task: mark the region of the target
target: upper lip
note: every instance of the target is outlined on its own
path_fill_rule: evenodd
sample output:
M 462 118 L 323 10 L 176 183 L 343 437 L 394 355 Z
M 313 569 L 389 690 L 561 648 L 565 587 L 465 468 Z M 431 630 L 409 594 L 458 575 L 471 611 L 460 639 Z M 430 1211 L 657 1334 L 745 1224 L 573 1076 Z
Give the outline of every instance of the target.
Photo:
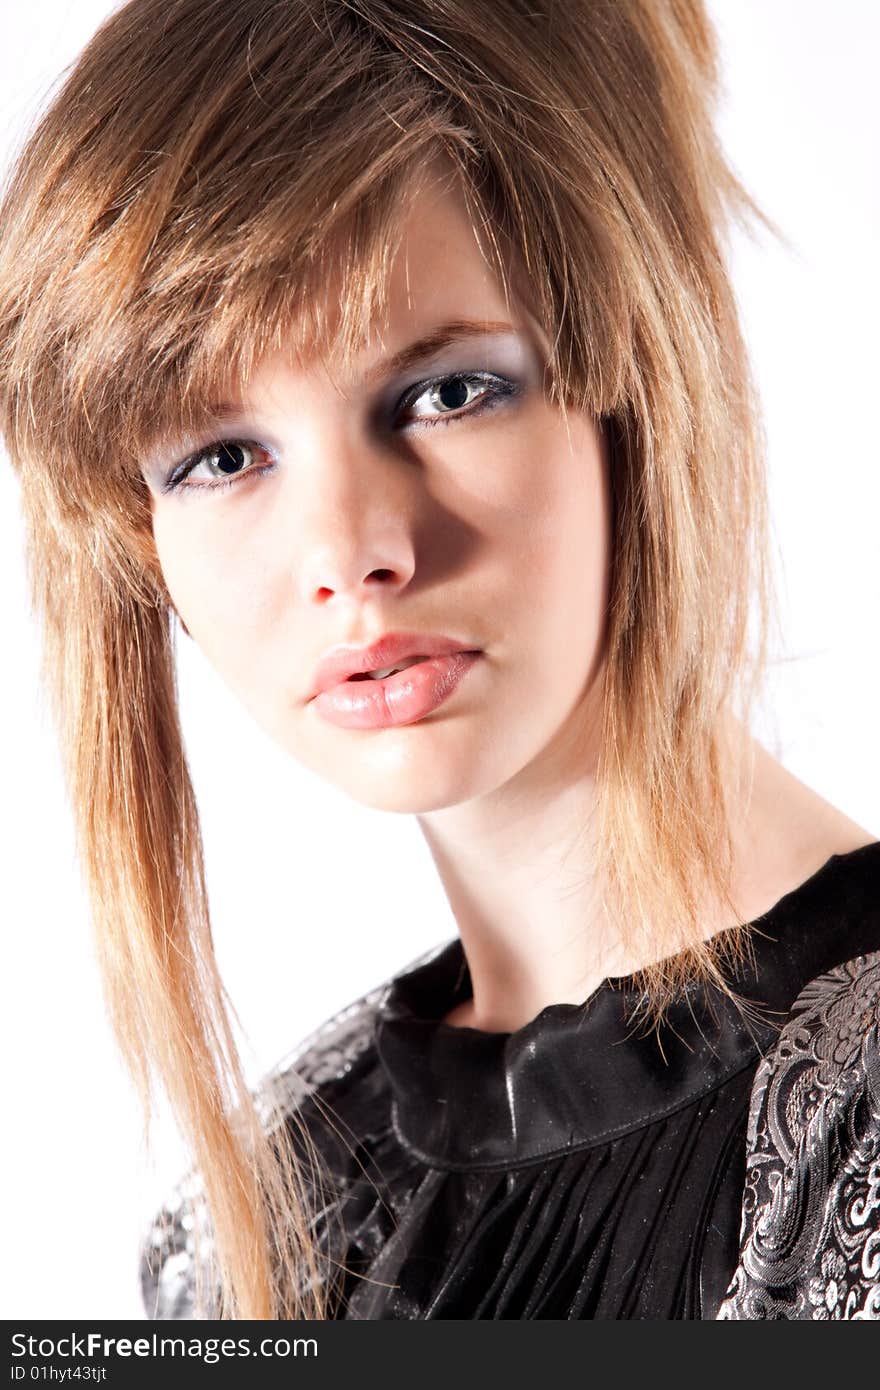
M 436 657 L 462 651 L 477 651 L 473 645 L 440 635 L 414 632 L 390 632 L 365 648 L 344 644 L 328 649 L 317 665 L 309 699 L 355 675 L 393 667 L 405 659 L 414 656 Z

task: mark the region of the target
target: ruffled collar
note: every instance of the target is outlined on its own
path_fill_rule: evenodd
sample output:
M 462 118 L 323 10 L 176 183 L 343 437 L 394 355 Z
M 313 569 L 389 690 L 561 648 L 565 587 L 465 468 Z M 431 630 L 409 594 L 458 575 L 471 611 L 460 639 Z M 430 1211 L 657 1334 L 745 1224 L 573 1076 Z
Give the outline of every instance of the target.
M 631 976 L 606 979 L 584 1004 L 552 1004 L 515 1032 L 493 1033 L 443 1022 L 449 1010 L 472 995 L 470 971 L 458 936 L 391 981 L 379 1005 L 376 1038 L 379 1057 L 391 1086 L 393 1121 L 400 1143 L 427 1163 L 449 1169 L 489 1169 L 519 1166 L 605 1143 L 656 1120 L 708 1094 L 756 1060 L 769 1047 L 787 1010 L 806 983 L 841 961 L 880 946 L 880 840 L 844 855 L 834 855 L 806 881 L 781 899 L 754 924 L 752 960 L 731 977 L 736 991 L 761 1010 L 761 1018 L 746 1017 L 714 986 L 692 983 L 673 1004 L 658 1035 L 630 1022 L 638 998 Z

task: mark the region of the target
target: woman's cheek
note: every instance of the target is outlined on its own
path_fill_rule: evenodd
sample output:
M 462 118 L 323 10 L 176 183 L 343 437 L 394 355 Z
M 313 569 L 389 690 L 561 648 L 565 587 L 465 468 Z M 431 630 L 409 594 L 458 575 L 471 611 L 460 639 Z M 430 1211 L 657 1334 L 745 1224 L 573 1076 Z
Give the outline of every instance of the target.
M 218 526 L 215 518 L 200 516 L 196 509 L 203 505 L 200 498 L 168 501 L 167 507 L 154 515 L 154 537 L 163 575 L 174 605 L 195 641 L 210 655 L 212 651 L 223 651 L 242 630 L 244 617 L 251 610 L 259 589 L 259 573 L 249 545 L 229 527 Z

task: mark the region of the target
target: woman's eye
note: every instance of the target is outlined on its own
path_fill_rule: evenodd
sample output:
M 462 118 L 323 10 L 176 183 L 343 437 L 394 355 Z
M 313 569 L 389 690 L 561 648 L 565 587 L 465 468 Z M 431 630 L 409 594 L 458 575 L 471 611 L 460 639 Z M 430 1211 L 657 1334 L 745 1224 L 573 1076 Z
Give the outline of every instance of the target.
M 249 467 L 253 460 L 253 452 L 249 445 L 238 443 L 222 443 L 200 458 L 199 465 L 205 467 L 212 477 L 225 477 L 242 472 Z
M 396 418 L 404 424 L 429 425 L 449 423 L 461 418 L 472 418 L 520 393 L 520 388 L 515 382 L 488 372 L 459 372 L 416 383 L 404 395 L 397 406 Z M 250 440 L 219 440 L 211 443 L 177 464 L 172 470 L 164 485 L 165 492 L 203 489 L 214 491 L 236 485 L 243 476 L 256 477 L 272 470 L 276 465 L 268 450 Z
M 172 490 L 180 486 L 191 487 L 221 487 L 233 482 L 244 473 L 263 472 L 264 468 L 255 467 L 258 457 L 267 452 L 258 445 L 245 441 L 226 440 L 213 443 L 179 464 L 168 479 L 167 489 Z
M 447 422 L 464 415 L 471 417 L 499 403 L 501 399 L 517 394 L 518 389 L 514 382 L 490 373 L 479 372 L 447 375 L 428 382 L 422 382 L 410 389 L 401 400 L 399 409 L 405 414 L 404 423 L 434 424 Z

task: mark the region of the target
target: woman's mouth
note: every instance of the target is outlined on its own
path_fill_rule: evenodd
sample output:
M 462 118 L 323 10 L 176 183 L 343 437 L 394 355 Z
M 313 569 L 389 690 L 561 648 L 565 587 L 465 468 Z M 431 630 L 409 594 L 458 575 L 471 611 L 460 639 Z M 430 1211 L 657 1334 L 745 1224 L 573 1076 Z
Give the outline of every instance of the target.
M 390 667 L 384 670 L 355 674 L 348 678 L 351 682 L 367 679 L 380 680 L 405 669 L 414 664 L 427 660 L 427 656 L 417 655 L 400 662 L 396 666 Z
M 394 666 L 354 675 L 317 695 L 312 702 L 321 716 L 339 727 L 366 730 L 408 724 L 423 718 L 450 698 L 481 655 L 481 651 L 459 651 L 436 657 L 413 656 L 400 661 Z

